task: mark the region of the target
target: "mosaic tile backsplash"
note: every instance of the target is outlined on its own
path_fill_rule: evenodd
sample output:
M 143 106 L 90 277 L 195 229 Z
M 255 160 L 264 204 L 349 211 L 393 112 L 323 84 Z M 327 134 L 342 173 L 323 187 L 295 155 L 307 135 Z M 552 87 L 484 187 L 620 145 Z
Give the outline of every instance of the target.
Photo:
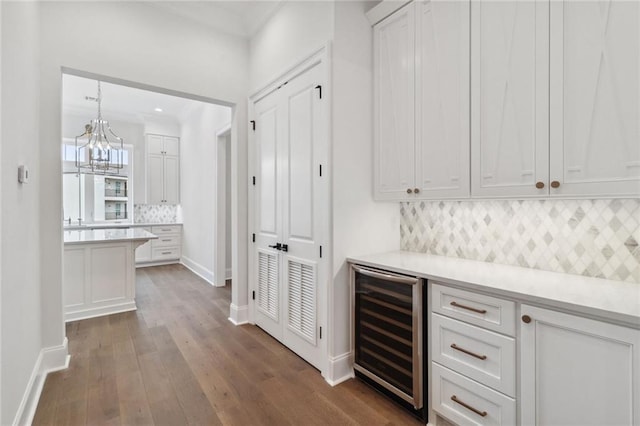
M 401 246 L 403 250 L 477 260 L 631 282 L 640 283 L 640 199 L 616 199 L 612 200 L 535 200 L 411 202 L 401 203 Z
M 142 204 L 134 204 L 134 223 L 175 223 L 177 218 L 177 205 L 164 205 Z

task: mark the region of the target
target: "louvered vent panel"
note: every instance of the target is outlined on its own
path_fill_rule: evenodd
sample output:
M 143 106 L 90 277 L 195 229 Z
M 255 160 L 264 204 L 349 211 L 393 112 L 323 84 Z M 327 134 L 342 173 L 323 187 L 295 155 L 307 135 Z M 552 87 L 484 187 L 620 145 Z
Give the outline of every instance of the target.
M 258 278 L 258 308 L 266 315 L 278 321 L 278 282 L 277 259 L 275 255 L 262 252 L 259 253 Z
M 289 260 L 288 265 L 288 327 L 300 335 L 314 345 L 316 344 L 316 325 L 315 268 L 311 265 L 301 263 Z

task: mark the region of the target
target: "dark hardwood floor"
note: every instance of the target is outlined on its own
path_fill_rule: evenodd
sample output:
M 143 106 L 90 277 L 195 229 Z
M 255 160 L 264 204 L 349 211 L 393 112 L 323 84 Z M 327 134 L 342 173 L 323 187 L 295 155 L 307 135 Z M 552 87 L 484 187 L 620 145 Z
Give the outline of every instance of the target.
M 352 424 L 375 425 L 417 425 L 421 423 L 358 380 L 350 380 L 334 387 L 329 386 L 316 370 L 256 326 L 235 326 L 228 321 L 230 286 L 214 288 L 179 264 L 137 269 L 137 311 L 68 323 L 66 328 L 71 358 L 69 369 L 48 375 L 33 423 L 37 425 L 121 425 L 219 425 L 333 425 Z

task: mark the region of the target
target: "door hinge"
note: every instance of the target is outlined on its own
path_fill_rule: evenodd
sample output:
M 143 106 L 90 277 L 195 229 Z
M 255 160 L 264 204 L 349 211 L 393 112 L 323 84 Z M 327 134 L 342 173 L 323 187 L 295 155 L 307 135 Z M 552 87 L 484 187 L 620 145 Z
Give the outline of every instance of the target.
M 256 129 L 256 124 L 255 120 L 251 120 L 250 122 L 252 126 L 252 130 L 255 131 Z
M 255 244 L 256 238 L 255 233 L 253 233 L 252 236 L 252 242 L 254 242 Z
M 322 177 L 322 164 L 320 164 L 319 167 L 319 176 Z
M 255 187 L 256 183 L 256 178 L 254 175 L 252 178 L 252 183 Z
M 315 88 L 315 89 L 319 89 L 319 99 L 322 99 L 322 87 L 321 85 L 317 85 Z
M 252 291 L 252 300 L 255 300 L 255 291 Z
M 322 327 L 319 327 L 319 338 L 322 339 Z
M 319 247 L 319 253 L 321 259 L 323 254 L 322 247 L 322 246 Z

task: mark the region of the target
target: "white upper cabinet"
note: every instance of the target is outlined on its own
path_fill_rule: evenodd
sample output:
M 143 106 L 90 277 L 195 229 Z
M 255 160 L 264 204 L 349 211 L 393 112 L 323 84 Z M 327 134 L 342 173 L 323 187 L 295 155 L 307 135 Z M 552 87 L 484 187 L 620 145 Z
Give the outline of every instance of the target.
M 416 88 L 416 186 L 420 191 L 417 196 L 421 198 L 465 198 L 469 196 L 469 16 L 470 3 L 465 1 L 458 2 L 431 1 L 417 3 Z
M 375 197 L 384 200 L 410 200 L 418 198 L 464 198 L 469 196 L 469 2 L 448 2 L 433 1 L 410 3 L 374 26 L 375 113 Z
M 415 6 L 412 2 L 374 26 L 374 72 L 375 76 L 374 91 L 374 123 L 375 163 L 374 167 L 375 181 L 375 193 L 377 199 L 403 199 L 409 191 L 413 192 L 415 185 L 415 135 L 414 131 L 415 67 Z
M 552 2 L 550 11 L 551 83 L 550 115 L 551 123 L 550 180 L 557 182 L 551 190 L 551 195 L 602 195 L 607 196 L 640 195 L 640 3 L 636 1 L 614 1 L 606 2 L 584 1 Z
M 471 69 L 472 127 L 471 136 L 472 166 L 472 196 L 487 197 L 542 196 L 547 195 L 548 167 L 548 2 L 516 2 L 472 1 L 471 20 Z
M 179 138 L 170 136 L 148 134 L 146 138 L 147 140 L 147 156 L 146 191 L 148 204 L 179 204 Z

